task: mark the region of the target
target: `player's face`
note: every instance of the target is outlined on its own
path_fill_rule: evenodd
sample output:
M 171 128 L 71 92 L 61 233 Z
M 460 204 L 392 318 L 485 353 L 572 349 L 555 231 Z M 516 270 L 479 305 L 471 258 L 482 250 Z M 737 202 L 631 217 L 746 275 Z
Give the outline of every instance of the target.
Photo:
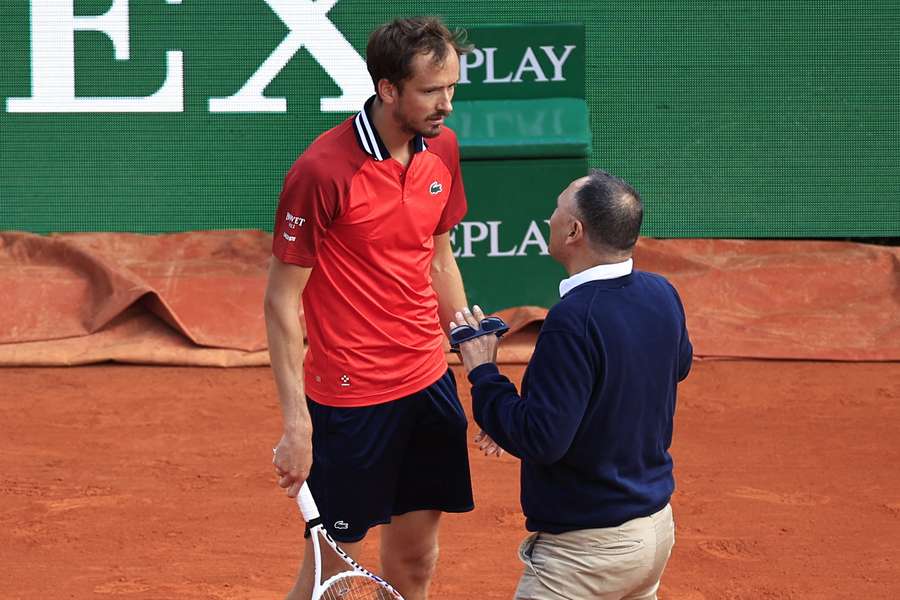
M 433 54 L 419 54 L 413 59 L 411 67 L 412 76 L 403 83 L 398 95 L 394 110 L 394 117 L 406 133 L 413 135 L 417 134 L 427 137 L 436 137 L 441 131 L 445 119 L 452 111 L 452 100 L 459 75 L 459 59 L 453 48 L 449 48 L 444 61 L 436 64 L 433 60 Z
M 557 198 L 557 205 L 549 220 L 550 231 L 549 254 L 556 260 L 561 262 L 567 256 L 569 247 L 566 243 L 575 227 L 575 222 L 578 221 L 576 206 L 575 194 L 587 177 L 572 182 Z

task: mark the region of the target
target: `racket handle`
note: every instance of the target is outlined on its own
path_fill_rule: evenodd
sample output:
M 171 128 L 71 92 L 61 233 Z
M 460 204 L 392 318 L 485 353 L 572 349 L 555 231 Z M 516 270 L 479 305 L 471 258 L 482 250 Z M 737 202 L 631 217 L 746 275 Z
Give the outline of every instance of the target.
M 308 523 L 320 517 L 319 512 L 307 483 L 304 481 L 297 496 L 297 502 L 304 519 Z

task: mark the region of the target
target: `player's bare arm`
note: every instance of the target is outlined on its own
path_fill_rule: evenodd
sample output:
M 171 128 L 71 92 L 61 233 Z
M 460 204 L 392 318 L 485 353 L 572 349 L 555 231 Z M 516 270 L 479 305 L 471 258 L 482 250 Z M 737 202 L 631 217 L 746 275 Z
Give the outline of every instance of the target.
M 434 254 L 431 267 L 432 286 L 438 297 L 440 322 L 445 329 L 445 334 L 449 331 L 446 326 L 453 318 L 456 312 L 466 309 L 468 305 L 460 272 L 454 256 L 448 233 L 434 235 Z
M 450 244 L 449 233 L 434 236 L 434 255 L 431 268 L 432 285 L 438 296 L 440 321 L 445 330 L 449 334 L 449 325 L 458 313 L 462 312 L 469 313 L 468 304 L 465 294 L 461 275 Z M 494 454 L 498 456 L 502 455 L 502 451 L 496 443 L 481 430 L 473 440 L 486 455 Z
M 309 473 L 312 462 L 312 448 L 311 444 L 312 426 L 305 399 L 302 363 L 305 351 L 302 328 L 299 317 L 301 297 L 312 269 L 286 264 L 273 257 L 270 266 L 264 304 L 269 353 L 281 407 L 283 424 L 283 434 L 275 449 L 273 464 L 279 479 L 278 484 L 287 490 L 289 497 L 295 497 Z

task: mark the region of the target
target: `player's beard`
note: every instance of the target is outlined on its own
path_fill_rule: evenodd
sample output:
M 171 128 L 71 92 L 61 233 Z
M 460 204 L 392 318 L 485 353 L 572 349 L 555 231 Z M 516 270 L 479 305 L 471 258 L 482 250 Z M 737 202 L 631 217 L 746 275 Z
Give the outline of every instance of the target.
M 405 132 L 412 135 L 420 135 L 425 138 L 434 138 L 440 134 L 445 122 L 435 125 L 430 123 L 430 119 L 443 118 L 449 117 L 449 113 L 437 112 L 427 116 L 423 124 L 417 124 L 408 118 L 399 109 L 395 114 L 395 118 Z

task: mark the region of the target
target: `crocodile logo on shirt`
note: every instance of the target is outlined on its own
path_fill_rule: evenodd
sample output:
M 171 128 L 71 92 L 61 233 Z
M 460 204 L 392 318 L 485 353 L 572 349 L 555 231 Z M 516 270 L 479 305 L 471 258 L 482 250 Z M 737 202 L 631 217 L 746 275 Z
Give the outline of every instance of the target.
M 431 183 L 429 190 L 431 195 L 436 195 L 441 193 L 443 189 L 442 185 L 439 181 L 435 181 Z

